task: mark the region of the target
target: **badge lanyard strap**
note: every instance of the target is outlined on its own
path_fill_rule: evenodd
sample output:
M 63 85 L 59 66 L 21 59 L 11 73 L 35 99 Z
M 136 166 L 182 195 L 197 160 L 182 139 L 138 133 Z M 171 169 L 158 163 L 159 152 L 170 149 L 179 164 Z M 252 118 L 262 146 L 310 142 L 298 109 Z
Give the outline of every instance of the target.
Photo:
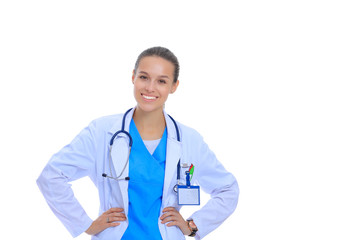
M 174 119 L 169 115 L 168 115 L 173 122 L 176 130 L 177 136 L 177 141 L 180 142 L 180 136 L 178 127 Z M 177 165 L 177 184 L 180 184 L 180 157 Z

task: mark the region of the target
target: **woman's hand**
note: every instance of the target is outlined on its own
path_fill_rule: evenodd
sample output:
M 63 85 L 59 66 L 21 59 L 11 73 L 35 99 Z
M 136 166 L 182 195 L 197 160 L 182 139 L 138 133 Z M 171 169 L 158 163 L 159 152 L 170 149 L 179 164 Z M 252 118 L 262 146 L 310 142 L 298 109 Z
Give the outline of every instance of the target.
M 114 227 L 120 225 L 120 222 L 117 221 L 125 221 L 126 217 L 124 213 L 123 214 L 124 209 L 120 208 L 111 208 L 98 217 L 85 232 L 90 235 L 94 235 L 99 233 L 104 230 L 110 227 Z
M 162 224 L 169 223 L 165 225 L 168 226 L 178 226 L 184 235 L 189 235 L 192 233 L 191 232 L 188 226 L 187 221 L 185 221 L 181 215 L 175 208 L 171 207 L 168 207 L 163 209 L 163 214 L 160 218 Z

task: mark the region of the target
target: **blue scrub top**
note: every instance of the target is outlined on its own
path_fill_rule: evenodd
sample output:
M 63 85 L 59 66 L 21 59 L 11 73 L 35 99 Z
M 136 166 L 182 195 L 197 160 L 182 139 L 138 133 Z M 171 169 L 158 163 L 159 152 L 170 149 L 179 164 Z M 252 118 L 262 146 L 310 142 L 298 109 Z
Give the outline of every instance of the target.
M 128 217 L 129 225 L 121 240 L 147 239 L 148 240 L 162 240 L 158 224 L 161 206 L 165 172 L 166 151 L 167 137 L 167 128 L 164 132 L 159 144 L 153 154 L 152 156 L 147 149 L 139 133 L 133 120 L 131 120 L 129 132 L 133 140 L 133 144 L 129 160 L 129 176 L 130 178 L 128 187 L 129 205 Z

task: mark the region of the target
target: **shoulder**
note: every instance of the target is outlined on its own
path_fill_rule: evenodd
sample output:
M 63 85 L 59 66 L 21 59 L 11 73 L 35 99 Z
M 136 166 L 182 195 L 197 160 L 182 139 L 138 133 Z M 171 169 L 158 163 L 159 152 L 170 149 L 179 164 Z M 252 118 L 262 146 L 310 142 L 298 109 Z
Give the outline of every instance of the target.
M 118 125 L 121 126 L 121 125 L 123 114 L 114 114 L 112 115 L 111 115 L 100 117 L 91 121 L 90 126 L 92 128 L 97 131 L 110 131 L 110 130 Z
M 182 142 L 203 142 L 203 138 L 199 132 L 193 128 L 178 122 L 177 123 L 180 129 L 181 134 Z
M 92 119 L 92 123 L 98 124 L 101 125 L 105 125 L 110 124 L 110 125 L 115 123 L 120 119 L 121 121 L 123 114 L 123 113 L 119 114 L 116 114 L 104 116 L 97 118 L 93 120 Z

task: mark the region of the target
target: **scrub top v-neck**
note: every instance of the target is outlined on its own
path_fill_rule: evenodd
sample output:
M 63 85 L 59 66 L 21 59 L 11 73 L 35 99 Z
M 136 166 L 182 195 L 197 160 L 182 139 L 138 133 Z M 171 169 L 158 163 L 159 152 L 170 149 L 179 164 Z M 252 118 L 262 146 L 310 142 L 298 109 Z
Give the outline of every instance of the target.
M 122 238 L 122 240 L 144 239 L 153 240 L 162 240 L 158 224 L 162 199 L 165 171 L 165 170 L 167 135 L 167 130 L 166 128 L 158 145 L 153 154 L 148 151 L 139 133 L 133 120 L 131 120 L 130 127 L 130 134 L 134 140 L 129 159 L 129 176 L 130 178 L 128 187 L 129 205 L 128 215 L 129 225 Z

